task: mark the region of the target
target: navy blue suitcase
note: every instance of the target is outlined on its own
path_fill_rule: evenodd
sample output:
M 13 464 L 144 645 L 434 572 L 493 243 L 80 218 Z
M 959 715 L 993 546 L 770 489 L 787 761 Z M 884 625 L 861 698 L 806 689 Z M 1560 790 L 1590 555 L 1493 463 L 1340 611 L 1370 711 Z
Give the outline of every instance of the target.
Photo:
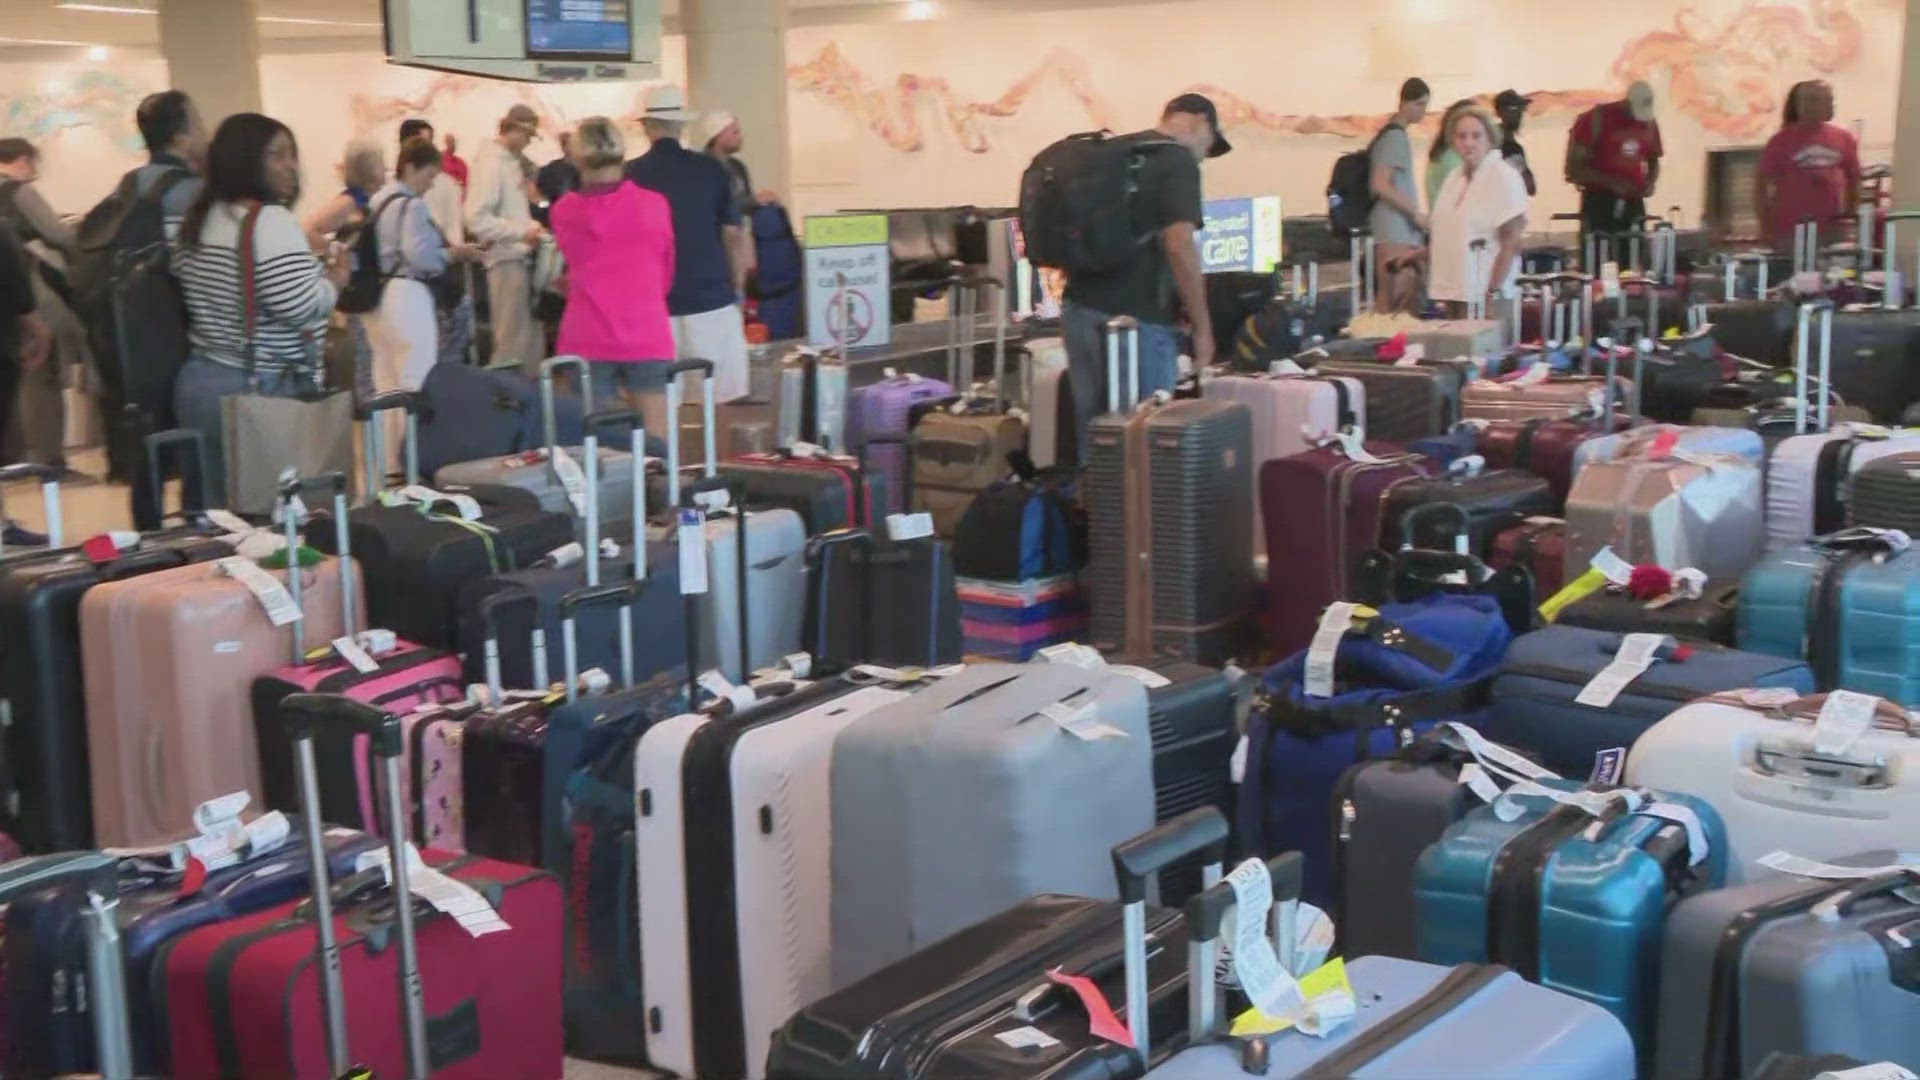
M 484 368 L 460 364 L 435 364 L 420 387 L 427 399 L 418 430 L 419 475 L 431 477 L 447 465 L 506 455 L 547 445 L 537 382 L 514 370 Z M 556 392 L 555 421 L 559 444 L 570 447 L 581 442 L 586 408 L 578 392 Z M 625 435 L 605 445 L 622 450 L 631 449 Z

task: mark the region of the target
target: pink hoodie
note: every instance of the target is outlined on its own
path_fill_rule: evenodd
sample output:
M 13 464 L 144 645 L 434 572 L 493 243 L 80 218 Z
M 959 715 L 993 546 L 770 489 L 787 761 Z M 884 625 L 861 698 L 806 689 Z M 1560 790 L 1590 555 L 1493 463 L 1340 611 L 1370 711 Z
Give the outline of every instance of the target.
M 568 193 L 554 203 L 550 211 L 551 229 L 567 265 L 569 289 L 558 335 L 557 352 L 594 361 L 637 362 L 673 360 L 676 353 L 665 299 L 674 275 L 675 247 L 670 209 L 665 197 L 624 180 L 615 185 Z

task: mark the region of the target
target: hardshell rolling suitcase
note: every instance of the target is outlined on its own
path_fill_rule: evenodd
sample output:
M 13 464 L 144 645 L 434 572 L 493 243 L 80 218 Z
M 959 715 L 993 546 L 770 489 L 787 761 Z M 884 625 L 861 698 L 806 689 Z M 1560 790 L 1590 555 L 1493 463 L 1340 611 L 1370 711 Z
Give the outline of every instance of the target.
M 1920 534 L 1920 450 L 1892 454 L 1859 468 L 1849 480 L 1847 525 L 1900 530 L 1911 535 Z
M 1492 550 L 1486 559 L 1488 566 L 1496 570 L 1513 567 L 1525 570 L 1535 583 L 1534 596 L 1541 600 L 1554 597 L 1565 584 L 1565 560 L 1566 526 L 1564 520 L 1557 518 L 1533 517 L 1504 530 L 1495 537 Z
M 1552 376 L 1535 382 L 1524 379 L 1480 379 L 1470 382 L 1462 391 L 1461 410 L 1464 419 L 1503 422 L 1579 417 L 1602 412 L 1607 406 L 1606 388 L 1610 383 L 1614 386 L 1613 401 L 1623 408 L 1632 395 L 1631 383 L 1623 377 L 1609 378 L 1577 376 Z
M 948 383 L 911 374 L 899 375 L 889 369 L 881 380 L 852 390 L 847 419 L 847 449 L 856 454 L 865 453 L 870 468 L 884 477 L 888 514 L 907 508 L 904 495 L 908 464 L 906 445 L 885 445 L 868 450 L 868 441 L 875 436 L 908 436 L 911 429 L 910 419 L 915 405 L 950 397 L 956 389 Z
M 1631 679 L 1604 705 L 1580 700 L 1588 685 L 1613 664 L 1627 642 L 1622 634 L 1570 626 L 1553 626 L 1517 637 L 1502 662 L 1492 690 L 1492 706 L 1485 729 L 1488 737 L 1538 757 L 1542 764 L 1563 776 L 1587 776 L 1593 771 L 1597 754 L 1632 747 L 1647 729 L 1690 700 L 1719 691 L 1745 687 L 1773 687 L 1806 693 L 1812 686 L 1812 673 L 1797 661 L 1699 643 L 1669 643 L 1659 646 L 1649 667 Z M 1683 783 L 1673 789 L 1693 790 Z
M 1567 500 L 1568 539 L 1566 573 L 1569 580 L 1580 575 L 1600 548 L 1608 547 L 1631 564 L 1655 564 L 1670 570 L 1696 568 L 1712 578 L 1739 578 L 1759 559 L 1764 543 L 1760 469 L 1741 459 L 1718 455 L 1591 462 L 1579 472 Z
M 1238 1007 L 1222 1010 L 1214 973 L 1225 914 L 1235 909 L 1233 884 L 1224 882 L 1188 903 L 1190 1008 L 1186 1047 L 1146 1073 L 1149 1080 L 1220 1080 L 1251 1075 L 1302 1080 L 1401 1080 L 1417 1076 L 1424 1080 L 1529 1080 L 1546 1076 L 1596 1080 L 1623 1080 L 1634 1075 L 1634 1047 L 1621 1021 L 1592 1004 L 1532 983 L 1497 965 L 1462 964 L 1452 968 L 1383 956 L 1364 956 L 1346 963 L 1356 1008 L 1351 1019 L 1317 1038 L 1293 1029 L 1242 1039 L 1223 1038 L 1220 1030 Z M 1299 896 L 1297 870 L 1289 874 L 1286 855 L 1267 864 L 1283 935 L 1291 932 L 1295 922 L 1284 914 Z M 1293 956 L 1293 944 L 1282 939 L 1275 950 L 1282 959 Z M 1256 918 L 1255 913 L 1236 912 L 1236 921 Z
M 1888 456 L 1920 450 L 1920 435 L 1887 431 L 1866 425 L 1842 424 L 1827 432 L 1788 437 L 1775 445 L 1768 464 L 1766 483 L 1766 522 L 1769 547 L 1774 549 L 1805 543 L 1809 538 L 1835 532 L 1848 525 L 1850 484 L 1857 470 Z M 1877 505 L 1868 516 L 1880 516 Z
M 1051 664 L 974 664 L 895 704 L 870 712 L 840 731 L 833 758 L 833 980 L 843 986 L 968 925 L 1041 892 L 1056 891 L 1095 897 L 1111 896 L 1106 855 L 1114 843 L 1152 827 L 1154 815 L 1153 752 L 1144 686 L 1124 673 Z M 1086 741 L 1053 716 L 1085 717 L 1123 734 Z
M 1266 553 L 1258 489 L 1258 471 L 1261 463 L 1310 450 L 1314 437 L 1362 426 L 1366 413 L 1364 385 L 1353 379 L 1306 376 L 1222 375 L 1203 381 L 1203 395 L 1206 399 L 1241 403 L 1249 408 L 1252 426 L 1253 554 L 1257 557 Z
M 1110 410 L 1089 428 L 1084 490 L 1089 514 L 1091 641 L 1100 650 L 1183 658 L 1202 663 L 1221 664 L 1237 652 L 1251 596 L 1251 414 L 1243 404 L 1213 400 L 1152 401 L 1130 412 L 1121 412 L 1119 352 L 1122 337 L 1130 344 L 1130 369 L 1137 383 L 1137 328 L 1128 320 L 1116 320 L 1107 327 Z
M 744 501 L 757 508 L 788 508 L 800 514 L 808 536 L 816 536 L 837 529 L 875 525 L 883 518 L 887 500 L 882 477 L 868 472 L 857 458 L 788 447 L 774 452 L 742 455 L 723 462 L 717 471 L 741 481 Z
M 1554 513 L 1558 507 L 1547 480 L 1518 469 L 1479 470 L 1483 463 L 1471 457 L 1457 461 L 1443 476 L 1404 478 L 1388 488 L 1382 499 L 1379 547 L 1392 552 L 1408 545 L 1431 550 L 1452 550 L 1459 533 L 1445 531 L 1440 522 L 1427 529 L 1415 528 L 1410 536 L 1404 522 L 1410 513 L 1423 506 L 1445 504 L 1461 508 L 1468 520 L 1466 535 L 1468 551 L 1482 556 L 1490 554 L 1497 534 L 1526 519 Z
M 1606 440 L 1608 430 L 1594 418 L 1562 418 L 1496 421 L 1482 427 L 1477 448 L 1491 469 L 1520 469 L 1541 477 L 1547 481 L 1556 499 L 1556 510 L 1564 503 L 1584 454 L 1591 456 L 1588 445 Z M 1615 427 L 1629 422 L 1623 412 L 1615 418 Z
M 1572 782 L 1550 781 L 1508 790 L 1491 805 L 1471 811 L 1420 857 L 1416 873 L 1416 930 L 1421 958 L 1434 963 L 1500 963 L 1533 982 L 1603 1006 L 1627 1025 L 1643 1062 L 1651 1060 L 1657 1018 L 1661 939 L 1669 907 L 1677 899 L 1721 884 L 1727 858 L 1724 826 L 1709 804 L 1687 795 L 1594 785 L 1575 794 Z
M 82 920 L 87 962 L 84 973 L 74 973 L 85 981 L 94 1037 L 94 1069 L 105 1080 L 132 1080 L 134 1061 L 128 1005 L 128 982 L 123 954 L 118 938 L 119 858 L 101 851 L 83 851 L 49 854 L 14 860 L 0 868 L 0 903 L 8 904 L 46 889 L 77 885 L 85 890 L 86 905 Z
M 1441 360 L 1403 366 L 1369 361 L 1327 361 L 1314 365 L 1314 375 L 1354 379 L 1364 385 L 1366 405 L 1364 429 L 1367 437 L 1401 445 L 1448 432 L 1462 417 L 1462 394 L 1478 371 L 1472 363 Z
M 1841 688 L 1874 694 L 1905 704 L 1920 705 L 1920 627 L 1910 615 L 1920 586 L 1920 553 L 1899 549 L 1896 541 L 1868 530 L 1846 530 L 1769 554 L 1745 579 L 1740 595 L 1736 629 L 1739 646 L 1753 652 L 1806 660 L 1818 688 Z
M 805 346 L 791 352 L 780 361 L 775 441 L 778 446 L 791 446 L 799 442 L 811 443 L 837 453 L 847 451 L 847 419 L 849 400 L 849 370 L 842 352 L 821 353 Z
M 394 889 L 408 895 L 420 877 L 440 873 L 439 891 L 466 886 L 458 914 L 387 903 L 386 871 L 374 867 L 330 889 L 319 824 L 309 732 L 320 725 L 341 725 L 366 734 L 381 764 L 388 820 L 404 820 L 398 785 L 401 734 L 397 718 L 370 705 L 330 695 L 300 694 L 284 703 L 294 720 L 312 897 L 192 931 L 171 942 L 155 987 L 166 998 L 174 1076 L 335 1077 L 359 1062 L 383 1075 L 469 1080 L 546 1080 L 562 1072 L 561 978 L 562 897 L 550 876 L 538 871 L 483 859 L 432 852 L 416 856 L 398 829 L 390 835 L 386 860 Z
M 363 575 L 338 558 L 323 558 L 299 570 L 306 613 L 286 595 L 286 570 L 264 570 L 249 558 L 235 556 L 105 583 L 88 590 L 80 604 L 82 670 L 91 674 L 85 687 L 95 841 L 103 845 L 139 847 L 170 840 L 199 803 L 239 790 L 261 797 L 260 765 L 249 711 L 252 682 L 286 661 L 296 633 L 308 641 L 330 641 L 343 634 L 341 589 L 362 590 Z M 328 481 L 346 484 L 337 474 Z
M 1866 848 L 1909 849 L 1920 788 L 1911 778 L 1920 764 L 1920 747 L 1910 715 L 1882 699 L 1874 715 L 1875 726 L 1836 751 L 1823 736 L 1816 746 L 1815 723 L 1825 696 L 1786 700 L 1780 692 L 1748 690 L 1720 694 L 1685 705 L 1648 730 L 1635 744 L 1625 763 L 1628 783 L 1684 789 L 1714 805 L 1726 823 L 1730 848 L 1728 881 L 1748 881 L 1761 871 L 1755 860 L 1777 849 L 1815 860 L 1829 860 Z
M 1920 1062 L 1920 1033 L 1912 1023 L 1920 993 L 1907 962 L 1913 933 L 1920 932 L 1920 910 L 1894 893 L 1913 884 L 1912 870 L 1895 865 L 1908 857 L 1896 851 L 1874 851 L 1838 858 L 1834 866 L 1786 857 L 1777 864 L 1787 872 L 1759 873 L 1752 881 L 1686 899 L 1669 916 L 1664 947 L 1660 1029 L 1652 1075 L 1662 1080 L 1747 1076 L 1775 1054 L 1826 1052 L 1873 1060 Z
M 1620 432 L 1610 437 L 1598 437 L 1584 442 L 1575 449 L 1570 474 L 1575 477 L 1589 462 L 1624 459 L 1668 457 L 1681 453 L 1728 455 L 1747 462 L 1758 468 L 1765 468 L 1767 451 L 1760 433 L 1741 427 L 1723 427 L 1668 424 L 1643 424 Z

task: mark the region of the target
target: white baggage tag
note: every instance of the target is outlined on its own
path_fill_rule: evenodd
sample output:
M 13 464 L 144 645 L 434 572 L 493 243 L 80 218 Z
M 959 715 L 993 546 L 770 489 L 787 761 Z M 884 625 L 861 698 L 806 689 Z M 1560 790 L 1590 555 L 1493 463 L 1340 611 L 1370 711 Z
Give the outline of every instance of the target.
M 1469 762 L 1461 767 L 1458 780 L 1459 784 L 1466 787 L 1484 803 L 1491 804 L 1500 796 L 1501 790 L 1499 786 L 1478 762 Z
M 803 651 L 784 655 L 778 663 L 796 679 L 805 679 L 811 671 L 812 658 L 810 653 Z
M 1043 706 L 1037 711 L 1052 720 L 1064 731 L 1083 741 L 1096 741 L 1112 738 L 1126 738 L 1128 733 L 1098 720 L 1095 711 L 1090 704 L 1076 707 L 1054 702 Z
M 291 834 L 291 823 L 283 812 L 276 810 L 267 813 L 247 824 L 243 830 L 249 854 L 255 856 L 277 849 L 287 841 Z
M 1124 674 L 1136 680 L 1149 689 L 1154 689 L 1171 685 L 1171 680 L 1164 676 L 1148 669 L 1132 665 L 1112 665 L 1111 670 Z
M 1044 1049 L 1059 1045 L 1059 1041 L 1033 1026 L 1024 1026 L 995 1034 L 995 1038 L 1012 1049 Z
M 1777 709 L 1792 703 L 1803 696 L 1799 691 L 1783 687 L 1772 687 L 1768 688 L 1746 688 L 1723 692 L 1727 695 L 1750 707 L 1765 710 Z
M 1230 758 L 1230 779 L 1233 784 L 1239 785 L 1244 783 L 1247 769 L 1250 749 L 1248 736 L 1244 733 L 1239 736 Z
M 1826 880 L 1853 880 L 1871 878 L 1899 872 L 1920 870 L 1920 859 L 1913 863 L 1898 863 L 1866 867 L 1841 866 L 1809 859 L 1781 850 L 1777 850 L 1755 859 L 1757 865 L 1791 875 Z
M 1406 345 L 1402 357 L 1395 361 L 1395 366 L 1416 366 L 1425 359 L 1426 351 L 1424 344 L 1419 342 L 1413 342 Z
M 1846 690 L 1835 690 L 1828 693 L 1815 722 L 1813 740 L 1813 749 L 1820 754 L 1843 754 L 1863 735 L 1874 726 L 1876 707 L 1880 699 L 1870 695 Z
M 577 693 L 581 696 L 595 696 L 607 693 L 613 688 L 613 682 L 609 673 L 600 668 L 594 667 L 579 673 L 576 685 Z
M 372 628 L 353 635 L 353 639 L 372 656 L 382 656 L 392 652 L 399 646 L 399 640 L 393 631 L 381 628 Z
M 1704 825 L 1692 809 L 1682 804 L 1671 802 L 1655 802 L 1640 809 L 1637 813 L 1666 820 L 1681 825 L 1687 836 L 1690 865 L 1699 865 L 1709 855 L 1709 843 Z
M 1348 602 L 1334 602 L 1324 612 L 1312 641 L 1306 659 L 1304 693 L 1316 697 L 1331 697 L 1334 692 L 1334 664 L 1338 646 L 1351 626 L 1356 605 Z
M 1601 264 L 1602 297 L 1606 299 L 1617 299 L 1621 292 L 1620 269 L 1618 261 L 1608 260 Z
M 582 544 L 577 541 L 570 541 L 549 552 L 545 558 L 555 568 L 566 568 L 577 564 L 583 560 L 585 553 Z
M 1270 363 L 1268 370 L 1268 375 L 1288 377 L 1301 376 L 1306 374 L 1306 369 L 1290 359 L 1281 359 Z
M 566 449 L 557 447 L 552 450 L 551 462 L 576 515 L 585 516 L 585 477 L 580 465 L 574 461 Z
M 678 540 L 678 555 L 680 579 L 680 592 L 684 595 L 705 594 L 709 588 L 708 582 L 707 551 L 703 518 L 697 509 L 684 508 L 679 511 Z
M 243 557 L 233 556 L 218 560 L 216 564 L 224 572 L 247 588 L 260 603 L 272 627 L 282 627 L 303 619 L 303 613 L 293 601 L 285 586 L 252 561 Z M 300 572 L 296 566 L 288 572 Z M 296 557 L 289 562 L 298 563 Z
M 924 512 L 915 513 L 895 513 L 887 515 L 885 521 L 889 538 L 897 542 L 927 537 L 933 535 L 933 525 L 930 513 Z
M 1841 1070 L 1824 1071 L 1816 1075 L 1815 1080 L 1920 1080 L 1915 1073 L 1897 1064 L 1889 1061 Z
M 1270 1016 L 1288 1016 L 1305 1003 L 1296 980 L 1281 964 L 1267 932 L 1268 914 L 1273 908 L 1272 882 L 1265 863 L 1258 859 L 1248 859 L 1237 867 L 1227 878 L 1235 896 L 1235 923 L 1232 943 L 1234 972 L 1242 989 L 1255 1007 Z
M 406 847 L 410 893 L 426 901 L 438 911 L 451 916 L 471 936 L 476 937 L 512 929 L 476 889 L 426 865 L 410 841 Z M 390 855 L 386 846 L 360 854 L 356 859 L 354 871 L 359 872 L 377 866 L 387 870 L 386 877 L 391 882 Z
M 369 674 L 378 670 L 379 665 L 362 645 L 350 636 L 343 636 L 332 640 L 331 645 L 335 652 L 359 673 Z
M 1614 553 L 1610 546 L 1605 546 L 1593 555 L 1590 561 L 1590 567 L 1599 571 L 1612 584 L 1623 586 L 1627 585 L 1631 579 L 1632 565 Z
M 1666 635 L 1641 633 L 1624 635 L 1615 659 L 1600 671 L 1576 696 L 1575 702 L 1597 708 L 1608 708 L 1624 688 L 1648 669 L 1654 661 L 1656 653 L 1669 639 Z
M 228 533 L 242 534 L 253 531 L 255 527 L 249 524 L 237 515 L 225 509 L 214 508 L 203 511 L 204 515 L 210 523 Z

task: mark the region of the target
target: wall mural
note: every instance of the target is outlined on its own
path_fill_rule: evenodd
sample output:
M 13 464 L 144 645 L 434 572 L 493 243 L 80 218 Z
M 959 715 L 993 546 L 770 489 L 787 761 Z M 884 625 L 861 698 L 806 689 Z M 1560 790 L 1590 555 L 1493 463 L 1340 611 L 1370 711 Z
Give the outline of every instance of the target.
M 74 128 L 96 128 L 108 134 L 118 145 L 131 152 L 139 148 L 139 138 L 132 121 L 135 105 L 149 91 L 144 80 L 138 82 L 121 73 L 98 69 L 83 70 L 69 78 L 54 78 L 22 94 L 0 94 L 0 132 L 41 142 Z

